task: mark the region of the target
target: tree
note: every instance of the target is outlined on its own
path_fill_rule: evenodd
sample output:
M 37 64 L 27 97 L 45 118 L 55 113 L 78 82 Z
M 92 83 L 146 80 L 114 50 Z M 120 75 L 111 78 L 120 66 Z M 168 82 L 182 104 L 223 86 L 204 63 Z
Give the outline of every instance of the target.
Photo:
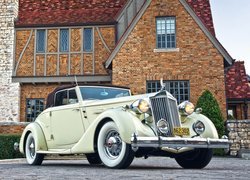
M 197 104 L 196 103 L 196 108 L 202 108 L 202 114 L 208 117 L 214 124 L 217 130 L 219 137 L 220 137 L 225 134 L 224 122 L 221 111 L 220 109 L 217 101 L 211 92 L 207 90 L 205 90 L 199 98 Z

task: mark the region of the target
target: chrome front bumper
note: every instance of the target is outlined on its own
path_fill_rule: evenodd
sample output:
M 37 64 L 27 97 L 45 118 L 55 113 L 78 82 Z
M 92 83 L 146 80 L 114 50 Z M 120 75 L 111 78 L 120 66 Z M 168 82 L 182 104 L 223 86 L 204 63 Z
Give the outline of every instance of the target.
M 194 148 L 210 148 L 214 149 L 217 148 L 221 148 L 228 149 L 230 144 L 229 140 L 227 139 L 220 139 L 200 138 L 198 137 L 194 138 L 190 138 L 170 137 L 164 137 L 160 136 L 156 137 L 139 137 L 135 134 L 133 134 L 131 139 L 131 143 L 132 149 L 136 150 L 140 147 L 150 147 L 161 148 L 165 147 L 172 148 L 181 148 L 185 147 Z

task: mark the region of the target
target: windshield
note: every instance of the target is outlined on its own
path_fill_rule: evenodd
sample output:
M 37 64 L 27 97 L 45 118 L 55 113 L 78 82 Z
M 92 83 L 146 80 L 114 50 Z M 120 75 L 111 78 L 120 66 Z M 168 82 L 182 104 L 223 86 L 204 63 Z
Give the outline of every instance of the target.
M 130 96 L 130 91 L 127 89 L 114 88 L 104 87 L 80 87 L 80 89 L 83 100 L 92 100 L 96 99 L 101 100 L 106 99 L 117 98 L 121 97 Z

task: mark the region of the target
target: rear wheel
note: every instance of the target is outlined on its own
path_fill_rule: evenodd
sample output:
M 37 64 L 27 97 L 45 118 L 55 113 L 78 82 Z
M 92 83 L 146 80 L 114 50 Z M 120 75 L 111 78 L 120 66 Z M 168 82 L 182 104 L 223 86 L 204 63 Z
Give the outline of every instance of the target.
M 86 154 L 86 157 L 89 163 L 89 164 L 93 165 L 97 165 L 102 163 L 102 162 L 100 158 L 98 153 L 94 153 L 92 154 Z
M 32 133 L 30 133 L 27 138 L 26 140 L 25 149 L 25 153 L 27 162 L 31 165 L 41 165 L 42 162 L 44 158 L 44 154 L 40 154 L 36 153 L 35 144 L 36 143 L 34 137 Z
M 123 142 L 118 131 L 118 129 L 115 123 L 113 122 L 107 122 L 107 123 L 103 125 L 98 136 L 98 143 L 97 141 L 98 153 L 100 158 L 104 165 L 110 168 L 115 168 L 119 169 L 126 168 L 131 164 L 134 158 L 134 153 L 131 148 L 131 145 L 127 144 Z
M 213 153 L 212 149 L 195 149 L 194 151 L 179 157 L 175 158 L 178 164 L 182 167 L 188 169 L 201 169 L 207 166 L 211 160 L 213 155 Z

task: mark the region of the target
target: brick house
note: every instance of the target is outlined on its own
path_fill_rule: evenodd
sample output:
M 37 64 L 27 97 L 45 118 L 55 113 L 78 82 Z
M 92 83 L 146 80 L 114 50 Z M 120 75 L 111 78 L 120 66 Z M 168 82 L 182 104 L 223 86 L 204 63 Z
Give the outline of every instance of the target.
M 83 83 L 95 83 L 121 85 L 130 87 L 133 94 L 152 92 L 159 89 L 159 81 L 162 77 L 167 84 L 166 88 L 177 98 L 179 102 L 186 100 L 196 103 L 198 98 L 205 89 L 210 90 L 218 101 L 225 118 L 226 116 L 226 103 L 224 69 L 233 64 L 233 59 L 218 41 L 215 36 L 209 0 L 97 0 L 59 0 L 41 1 L 19 0 L 19 9 L 18 18 L 15 24 L 15 53 L 13 75 L 12 80 L 21 84 L 20 103 L 20 121 L 33 121 L 38 114 L 43 110 L 47 94 L 60 84 L 71 84 L 77 81 Z
M 247 75 L 245 69 L 244 62 L 242 61 L 237 61 L 229 68 L 226 74 L 226 93 L 228 108 L 228 114 L 234 119 L 241 120 L 246 119 L 250 119 L 250 88 Z

